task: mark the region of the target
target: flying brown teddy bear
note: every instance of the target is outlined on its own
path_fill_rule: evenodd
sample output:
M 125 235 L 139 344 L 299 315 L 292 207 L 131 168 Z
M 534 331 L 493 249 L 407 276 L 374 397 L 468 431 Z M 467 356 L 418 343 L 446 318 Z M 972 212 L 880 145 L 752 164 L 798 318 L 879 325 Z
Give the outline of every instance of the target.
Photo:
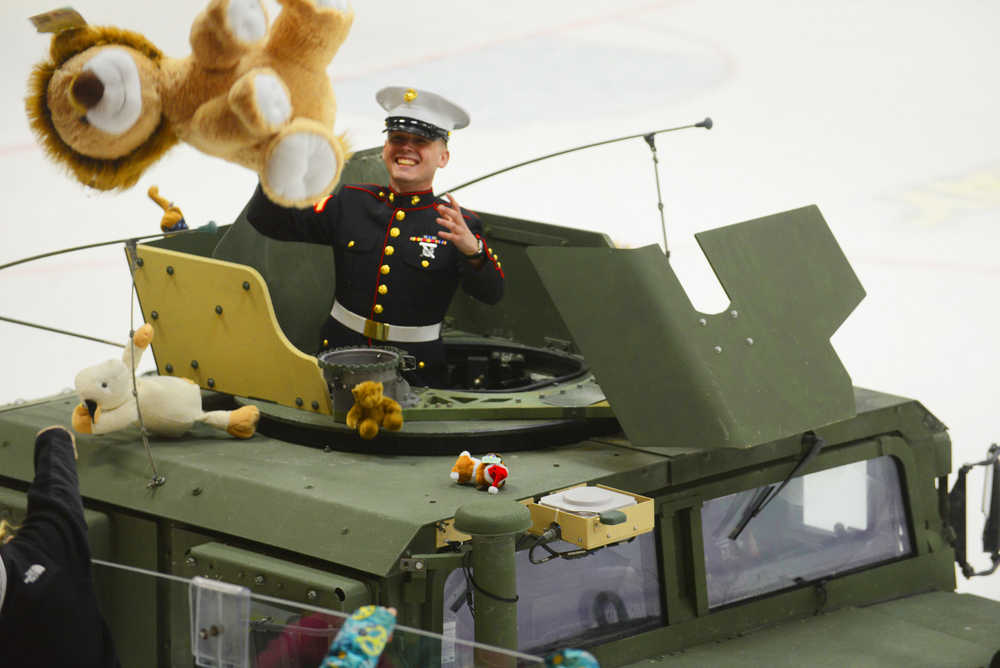
M 375 438 L 379 431 L 379 427 L 392 431 L 399 430 L 403 424 L 401 404 L 392 399 L 383 395 L 383 386 L 382 382 L 362 381 L 351 390 L 356 402 L 349 411 L 346 417 L 346 423 L 349 428 L 358 430 L 360 437 L 367 440 Z
M 41 31 L 53 32 L 49 61 L 36 65 L 30 79 L 27 111 L 33 129 L 50 157 L 68 167 L 82 184 L 103 190 L 131 187 L 144 171 L 180 139 L 201 151 L 256 170 L 264 191 L 273 201 L 286 206 L 307 207 L 329 193 L 336 183 L 347 154 L 343 138 L 333 135 L 336 102 L 326 68 L 348 34 L 354 17 L 345 0 L 278 0 L 283 9 L 268 30 L 268 17 L 259 0 L 212 0 L 194 22 L 190 35 L 192 54 L 181 59 L 167 58 L 141 34 L 116 28 L 87 25 L 73 10 L 58 10 L 76 17 L 68 21 L 35 21 Z

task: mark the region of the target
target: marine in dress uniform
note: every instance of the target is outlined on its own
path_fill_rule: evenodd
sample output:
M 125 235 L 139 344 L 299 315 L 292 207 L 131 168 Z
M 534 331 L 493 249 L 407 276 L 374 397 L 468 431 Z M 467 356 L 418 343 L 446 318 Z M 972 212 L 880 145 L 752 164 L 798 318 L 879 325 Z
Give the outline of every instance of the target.
M 320 333 L 323 348 L 385 345 L 403 349 L 415 357 L 418 368 L 408 377 L 414 384 L 439 386 L 445 381 L 446 361 L 440 334 L 442 321 L 457 287 L 486 304 L 498 303 L 503 293 L 503 267 L 483 239 L 482 224 L 475 214 L 458 206 L 454 199 L 435 196 L 431 187 L 434 171 L 448 161 L 447 141 L 451 131 L 468 125 L 468 115 L 460 107 L 433 93 L 391 86 L 380 91 L 375 98 L 388 113 L 383 158 L 390 175 L 390 184 L 345 184 L 338 195 L 329 197 L 307 210 L 282 208 L 269 200 L 259 186 L 247 210 L 247 219 L 261 233 L 277 240 L 300 241 L 332 245 L 335 258 L 336 299 L 330 316 Z

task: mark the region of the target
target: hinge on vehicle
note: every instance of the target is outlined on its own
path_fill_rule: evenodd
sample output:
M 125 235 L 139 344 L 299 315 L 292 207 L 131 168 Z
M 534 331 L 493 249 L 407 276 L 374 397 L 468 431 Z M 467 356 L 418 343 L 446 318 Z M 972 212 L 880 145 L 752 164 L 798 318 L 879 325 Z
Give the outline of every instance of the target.
M 414 555 L 407 558 L 401 558 L 399 564 L 400 570 L 404 572 L 419 573 L 435 570 L 452 570 L 460 566 L 463 554 L 460 552 L 447 552 L 449 553 Z
M 195 577 L 191 580 L 189 594 L 192 652 L 197 666 L 216 668 L 250 668 L 249 655 L 250 592 L 248 588 L 201 577 Z
M 569 353 L 573 353 L 573 342 L 552 337 L 544 337 L 545 348 L 562 352 Z

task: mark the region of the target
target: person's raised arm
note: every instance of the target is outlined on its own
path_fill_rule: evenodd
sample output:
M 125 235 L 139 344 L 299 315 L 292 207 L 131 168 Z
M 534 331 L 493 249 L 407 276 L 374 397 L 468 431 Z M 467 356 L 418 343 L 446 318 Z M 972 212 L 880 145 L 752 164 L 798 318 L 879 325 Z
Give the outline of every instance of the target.
M 59 563 L 79 565 L 89 569 L 89 548 L 76 467 L 76 447 L 74 435 L 62 426 L 53 426 L 42 430 L 36 436 L 34 457 L 35 477 L 28 491 L 28 503 L 26 517 L 15 538 L 21 544 L 31 543 L 46 553 L 48 557 Z
M 285 241 L 298 241 L 323 244 L 332 244 L 335 227 L 340 216 L 340 203 L 337 197 L 331 196 L 310 208 L 304 209 L 287 208 L 272 202 L 258 185 L 246 211 L 247 219 L 258 232 L 273 239 Z

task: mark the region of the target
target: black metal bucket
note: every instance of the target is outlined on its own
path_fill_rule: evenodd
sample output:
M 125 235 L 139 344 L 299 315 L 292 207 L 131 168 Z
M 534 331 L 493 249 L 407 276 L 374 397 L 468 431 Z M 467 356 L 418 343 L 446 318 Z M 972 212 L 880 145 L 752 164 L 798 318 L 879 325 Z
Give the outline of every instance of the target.
M 410 390 L 409 384 L 403 379 L 401 373 L 415 368 L 415 358 L 401 350 L 393 348 L 355 347 L 344 347 L 323 352 L 317 358 L 329 388 L 334 411 L 348 411 L 354 404 L 352 388 L 364 381 L 382 382 L 383 386 L 383 394 L 395 400 L 405 407 L 416 403 L 416 398 Z

